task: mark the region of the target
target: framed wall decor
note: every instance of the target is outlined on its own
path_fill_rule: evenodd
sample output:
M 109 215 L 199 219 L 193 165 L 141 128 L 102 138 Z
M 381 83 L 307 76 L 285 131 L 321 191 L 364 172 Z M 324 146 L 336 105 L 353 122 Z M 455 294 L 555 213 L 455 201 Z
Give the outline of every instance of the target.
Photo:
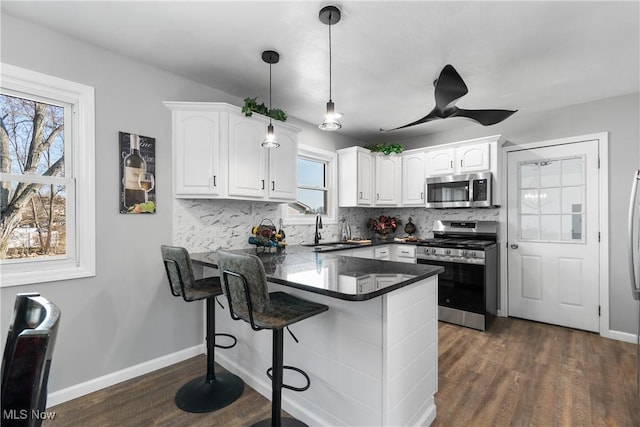
M 155 138 L 147 137 L 131 133 L 119 132 L 120 168 L 120 214 L 154 214 L 156 210 L 155 169 Z

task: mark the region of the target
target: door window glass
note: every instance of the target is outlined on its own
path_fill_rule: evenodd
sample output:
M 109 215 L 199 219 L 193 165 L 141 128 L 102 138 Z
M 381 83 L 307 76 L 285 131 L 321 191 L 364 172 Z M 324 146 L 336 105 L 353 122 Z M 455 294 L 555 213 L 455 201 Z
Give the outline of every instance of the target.
M 522 162 L 518 166 L 518 192 L 520 199 L 518 210 L 519 222 L 519 239 L 527 241 L 585 243 L 584 234 L 585 190 L 584 168 L 585 156 L 573 156 L 575 157 Z

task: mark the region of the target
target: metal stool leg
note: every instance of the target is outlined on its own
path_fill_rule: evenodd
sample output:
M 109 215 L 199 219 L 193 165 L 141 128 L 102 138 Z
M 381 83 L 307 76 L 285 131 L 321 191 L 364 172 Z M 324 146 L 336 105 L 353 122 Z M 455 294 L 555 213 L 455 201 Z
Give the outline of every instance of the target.
M 283 329 L 274 329 L 272 332 L 272 413 L 271 419 L 260 420 L 251 427 L 308 427 L 308 425 L 296 419 L 287 417 L 281 417 L 281 411 L 283 379 L 283 352 L 284 348 L 283 337 Z
M 244 387 L 243 381 L 237 376 L 227 372 L 215 374 L 215 312 L 214 297 L 206 299 L 207 347 L 207 375 L 197 378 L 187 383 L 180 388 L 175 397 L 176 405 L 181 409 L 188 412 L 198 413 L 215 411 L 232 403 L 242 394 Z

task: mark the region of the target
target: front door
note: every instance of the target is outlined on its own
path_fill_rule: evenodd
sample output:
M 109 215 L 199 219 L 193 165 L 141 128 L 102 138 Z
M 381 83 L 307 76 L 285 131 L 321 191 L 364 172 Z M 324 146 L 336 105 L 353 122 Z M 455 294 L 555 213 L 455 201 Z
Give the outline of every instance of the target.
M 591 331 L 599 332 L 599 195 L 598 140 L 593 140 L 518 151 L 508 152 L 508 269 L 509 315 L 522 318 Z

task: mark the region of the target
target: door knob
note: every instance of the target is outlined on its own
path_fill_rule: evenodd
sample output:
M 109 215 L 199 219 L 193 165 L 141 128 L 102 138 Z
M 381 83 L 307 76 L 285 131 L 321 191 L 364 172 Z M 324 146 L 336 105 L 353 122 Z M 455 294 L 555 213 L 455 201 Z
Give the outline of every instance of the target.
M 517 249 L 518 248 L 518 244 L 512 244 L 509 246 L 513 249 Z

